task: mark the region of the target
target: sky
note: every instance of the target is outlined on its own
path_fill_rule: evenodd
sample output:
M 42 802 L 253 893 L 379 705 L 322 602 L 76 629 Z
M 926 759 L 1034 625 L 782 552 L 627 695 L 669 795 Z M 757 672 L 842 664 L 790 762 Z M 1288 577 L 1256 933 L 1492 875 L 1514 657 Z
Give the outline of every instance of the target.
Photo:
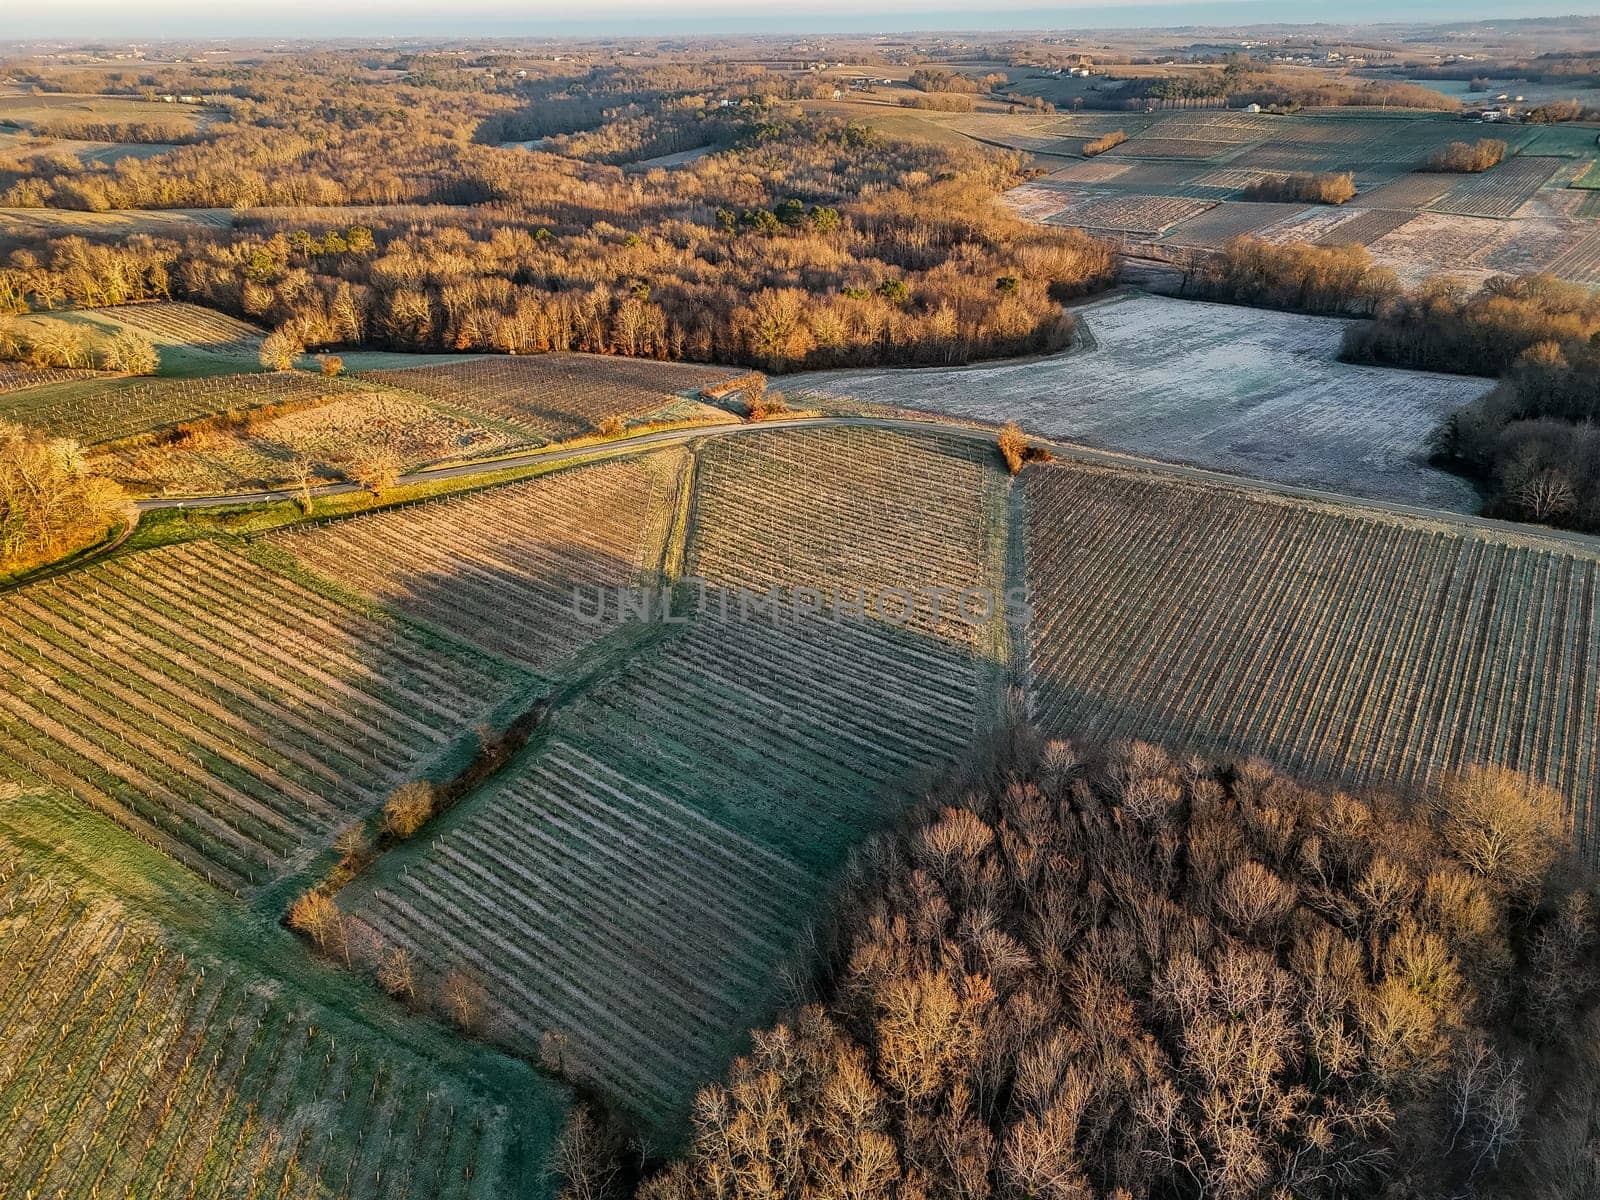
M 1033 0 L 831 0 L 802 0 L 779 4 L 731 0 L 519 0 L 463 0 L 445 5 L 436 0 L 211 0 L 50 0 L 46 3 L 0 0 L 6 11 L 0 38 L 85 40 L 172 37 L 257 37 L 550 36 L 748 33 L 848 33 L 945 30 L 1072 29 L 1327 22 L 1444 21 L 1600 12 L 1597 0 L 1521 0 L 1512 4 L 1482 0 L 1073 0 L 1048 4 Z

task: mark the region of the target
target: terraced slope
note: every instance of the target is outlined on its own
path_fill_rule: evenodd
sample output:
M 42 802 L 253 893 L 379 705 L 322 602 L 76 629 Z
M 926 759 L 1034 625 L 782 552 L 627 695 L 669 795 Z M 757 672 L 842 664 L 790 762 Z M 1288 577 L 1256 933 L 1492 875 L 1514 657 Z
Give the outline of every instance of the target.
M 1031 637 L 1032 696 L 1041 723 L 1080 738 L 1140 737 L 1185 750 L 1263 755 L 1293 771 L 1365 781 L 1429 783 L 1468 764 L 1495 762 L 1527 773 L 1570 797 L 1580 830 L 1589 838 L 1600 748 L 1600 561 L 1534 538 L 1501 537 L 1329 506 L 1295 503 L 1242 489 L 1221 489 L 1139 473 L 1074 466 L 1028 471 L 1028 572 L 1037 619 Z
M 25 787 L 52 787 L 105 813 L 218 885 L 239 892 L 262 883 L 330 840 L 337 828 L 370 809 L 396 784 L 415 775 L 456 737 L 531 684 L 522 672 L 422 629 L 349 603 L 220 544 L 198 542 L 122 558 L 0 596 L 0 666 L 9 682 L 0 692 L 0 777 Z

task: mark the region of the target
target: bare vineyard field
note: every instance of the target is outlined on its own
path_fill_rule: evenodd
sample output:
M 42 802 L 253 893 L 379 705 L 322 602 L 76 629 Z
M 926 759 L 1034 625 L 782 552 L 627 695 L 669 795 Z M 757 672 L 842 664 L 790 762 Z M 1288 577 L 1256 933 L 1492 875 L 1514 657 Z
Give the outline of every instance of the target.
M 1589 285 L 1600 285 L 1600 228 L 1584 237 L 1548 266 L 1549 271 L 1561 278 Z
M 34 368 L 10 362 L 0 364 L 0 393 L 17 391 L 50 385 L 102 378 L 96 371 L 61 368 Z
M 1175 244 L 1208 248 L 1219 248 L 1239 237 L 1252 234 L 1293 217 L 1305 208 L 1301 204 L 1225 201 L 1209 210 L 1183 221 L 1169 231 L 1166 240 Z
M 446 365 L 367 372 L 365 377 L 412 391 L 462 412 L 484 414 L 547 440 L 559 440 L 594 431 L 605 418 L 644 415 L 709 386 L 728 383 L 748 373 L 726 368 L 592 355 L 552 353 L 527 356 L 487 356 Z
M 273 372 L 190 379 L 114 379 L 92 378 L 7 393 L 0 397 L 0 417 L 43 429 L 53 435 L 73 437 L 88 445 L 109 443 L 167 429 L 217 414 L 267 406 L 313 403 L 329 395 L 358 392 L 360 385 L 302 372 Z
M 1500 763 L 1548 784 L 1573 800 L 1580 830 L 1587 833 L 1600 741 L 1600 638 L 1596 558 L 1535 539 L 1506 539 L 1467 530 L 1126 472 L 1074 466 L 1031 471 L 1027 483 L 1028 569 L 1037 619 L 1031 632 L 1030 670 L 1035 710 L 1046 727 L 1088 738 L 1140 737 L 1186 751 L 1259 754 L 1294 771 L 1364 781 L 1426 784 L 1468 764 Z
M 1468 483 L 1427 465 L 1427 439 L 1441 418 L 1486 391 L 1486 381 L 1337 363 L 1343 321 L 1132 294 L 1081 308 L 1078 313 L 1094 340 L 1094 348 L 1022 363 L 909 372 L 841 371 L 792 376 L 785 383 L 791 396 L 844 397 L 998 423 L 1014 418 L 1031 431 L 1151 457 L 1346 493 L 1401 500 L 1461 512 L 1477 511 L 1478 499 Z
M 1458 180 L 1456 176 L 1425 172 L 1413 172 L 1401 176 L 1377 188 L 1364 192 L 1359 198 L 1359 203 L 1371 209 L 1413 212 L 1426 208 L 1445 195 Z
M 683 625 L 664 627 L 655 642 L 552 716 L 546 738 L 500 779 L 459 806 L 433 840 L 398 852 L 340 896 L 362 932 L 365 958 L 392 944 L 413 947 L 432 973 L 469 969 L 488 981 L 499 1037 L 526 1053 L 549 1031 L 565 1035 L 577 1071 L 662 1130 L 681 1120 L 696 1087 L 721 1072 L 745 1030 L 781 998 L 784 967 L 850 849 L 894 813 L 921 771 L 942 765 L 994 718 L 999 689 L 988 659 L 998 649 L 968 626 L 936 625 L 924 608 L 905 624 L 831 608 L 797 618 L 790 607 L 741 606 L 740 595 L 857 589 L 999 586 L 1005 572 L 1006 480 L 982 449 L 951 440 L 855 430 L 766 431 L 711 441 L 699 450 L 689 570 L 707 582 L 682 596 Z
M 1418 212 L 1412 219 L 1368 246 L 1376 261 L 1393 269 L 1404 283 L 1415 286 L 1434 274 L 1445 273 L 1468 282 L 1480 282 L 1493 273 L 1475 264 L 1503 233 L 1505 222 L 1494 219 L 1430 211 Z
M 1113 195 L 1091 195 L 1072 204 L 1048 218 L 1051 223 L 1066 224 L 1092 230 L 1102 230 L 1155 237 L 1213 206 L 1213 201 L 1170 196 L 1124 193 Z
M 0 244 L 29 242 L 37 239 L 78 235 L 132 235 L 140 233 L 174 235 L 205 229 L 228 229 L 233 223 L 232 209 L 209 209 L 121 210 L 98 212 L 44 208 L 2 208 L 0 212 Z
M 1396 231 L 1413 219 L 1414 213 L 1401 210 L 1372 209 L 1353 213 L 1349 220 L 1343 221 L 1322 234 L 1316 241 L 1323 245 L 1344 245 L 1355 244 L 1366 246 Z
M 1219 155 L 1218 147 L 1212 142 L 1197 139 L 1162 137 L 1151 134 L 1145 134 L 1129 140 L 1107 151 L 1107 155 L 1121 158 L 1171 160 L 1206 162 L 1216 159 Z
M 336 828 L 368 810 L 507 698 L 529 685 L 523 673 L 404 623 L 358 608 L 220 545 L 198 542 L 123 558 L 0 595 L 0 662 L 11 684 L 0 694 L 0 775 L 17 787 L 54 789 L 100 811 L 224 889 L 244 893 L 330 841 Z
M 108 319 L 144 333 L 159 345 L 191 346 L 219 353 L 255 355 L 264 336 L 261 329 L 225 314 L 193 304 L 169 301 L 145 304 L 114 306 L 93 310 L 91 316 Z
M 527 1117 L 439 1073 L 434 1065 L 228 964 L 191 960 L 111 903 L 74 893 L 62 885 L 20 873 L 0 886 L 0 1164 L 8 1196 L 84 1200 L 111 1196 L 487 1198 L 526 1186 L 529 1174 L 518 1140 Z
M 268 539 L 309 567 L 392 607 L 503 655 L 544 671 L 618 624 L 616 607 L 608 607 L 594 624 L 580 622 L 574 612 L 574 588 L 627 588 L 659 568 L 682 469 L 682 455 L 668 450 L 643 459 L 571 469 L 531 481 L 275 533 Z
M 1004 476 L 992 449 L 959 440 L 846 429 L 778 432 L 712 440 L 700 452 L 690 573 L 718 587 L 839 589 L 847 598 L 864 592 L 872 605 L 889 589 L 908 589 L 926 598 L 933 587 L 959 589 L 994 585 L 1004 551 L 994 517 L 1004 513 Z M 945 614 L 935 622 L 930 599 L 909 615 L 908 627 L 958 642 L 975 645 L 975 627 Z
M 1544 157 L 1518 156 L 1509 159 L 1481 174 L 1465 176 L 1431 206 L 1435 211 L 1482 217 L 1511 217 L 1552 177 L 1562 164 L 1560 159 Z
M 297 481 L 297 463 L 308 463 L 313 480 L 342 480 L 357 474 L 378 446 L 391 453 L 404 470 L 489 453 L 515 444 L 515 436 L 436 409 L 410 394 L 376 385 L 356 382 L 287 412 L 253 418 L 243 428 L 207 430 L 173 445 L 133 445 L 117 447 L 90 460 L 95 468 L 137 489 L 169 495 L 211 495 L 278 486 Z
M 984 702 L 975 663 L 950 647 L 871 622 L 779 624 L 703 619 L 555 718 L 550 736 L 523 765 L 465 805 L 441 837 L 386 861 L 382 876 L 363 880 L 340 896 L 373 951 L 388 944 L 412 947 L 430 971 L 470 970 L 488 982 L 500 1037 L 527 1054 L 548 1031 L 566 1035 L 573 1069 L 664 1131 L 682 1119 L 696 1087 L 721 1073 L 749 1025 L 765 1017 L 782 995 L 783 970 L 848 849 L 893 813 L 916 770 L 946 762 L 972 737 Z

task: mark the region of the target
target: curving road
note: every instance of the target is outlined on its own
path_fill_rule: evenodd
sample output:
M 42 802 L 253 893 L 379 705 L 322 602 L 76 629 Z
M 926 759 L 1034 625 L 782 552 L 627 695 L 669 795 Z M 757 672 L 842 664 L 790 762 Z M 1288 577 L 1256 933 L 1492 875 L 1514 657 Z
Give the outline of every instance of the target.
M 764 422 L 691 426 L 652 432 L 587 446 L 536 450 L 513 456 L 426 468 L 399 477 L 397 487 L 453 479 L 543 464 L 555 465 L 628 455 L 651 447 L 719 437 L 804 428 L 855 427 L 934 434 L 992 444 L 999 431 L 927 419 L 867 416 L 813 416 L 771 419 Z M 1058 459 L 1133 468 L 1193 481 L 1242 488 L 1360 510 L 1385 513 L 1518 538 L 1531 539 L 1600 554 L 1600 537 L 1399 503 L 1354 497 L 1339 493 L 1175 464 L 1030 434 L 1030 445 L 1049 449 Z M 244 505 L 293 498 L 295 492 L 286 488 L 252 492 L 193 497 L 152 498 L 136 502 L 139 511 Z M 313 496 L 348 494 L 363 490 L 355 483 L 336 483 L 310 489 Z

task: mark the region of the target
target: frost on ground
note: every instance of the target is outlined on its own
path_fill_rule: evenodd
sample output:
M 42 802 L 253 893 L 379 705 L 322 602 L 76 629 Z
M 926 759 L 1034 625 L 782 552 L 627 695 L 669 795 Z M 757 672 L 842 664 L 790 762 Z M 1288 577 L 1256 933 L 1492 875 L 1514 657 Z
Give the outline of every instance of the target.
M 1088 305 L 1078 311 L 1095 347 L 1023 362 L 976 367 L 904 371 L 839 371 L 792 376 L 782 384 L 792 403 L 808 395 L 838 397 L 993 422 L 1015 419 L 1028 431 L 1080 441 L 1084 444 L 1275 481 L 1459 512 L 1476 512 L 1478 499 L 1470 483 L 1427 465 L 1427 440 L 1443 417 L 1488 390 L 1481 379 L 1349 365 L 1335 361 L 1345 321 L 1143 295 L 1128 295 Z

